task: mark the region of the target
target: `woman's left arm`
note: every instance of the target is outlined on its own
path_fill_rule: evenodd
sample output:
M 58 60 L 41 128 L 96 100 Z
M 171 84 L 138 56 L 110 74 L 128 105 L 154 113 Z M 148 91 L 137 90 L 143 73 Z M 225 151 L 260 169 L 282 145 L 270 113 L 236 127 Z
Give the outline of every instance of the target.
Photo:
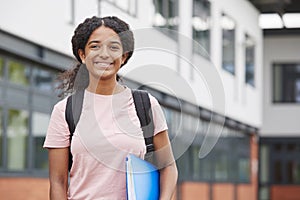
M 153 142 L 155 150 L 155 153 L 156 165 L 159 169 L 160 173 L 160 200 L 171 200 L 175 190 L 177 181 L 178 173 L 174 157 L 173 155 L 171 146 L 167 131 L 166 130 L 156 134 L 153 138 Z

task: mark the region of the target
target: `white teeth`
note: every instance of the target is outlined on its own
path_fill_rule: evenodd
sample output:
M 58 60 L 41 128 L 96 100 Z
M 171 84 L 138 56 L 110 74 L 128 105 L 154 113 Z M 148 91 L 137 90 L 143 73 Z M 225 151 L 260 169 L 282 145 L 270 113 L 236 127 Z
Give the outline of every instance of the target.
M 95 62 L 95 64 L 99 66 L 100 67 L 104 67 L 102 68 L 108 67 L 111 63 Z

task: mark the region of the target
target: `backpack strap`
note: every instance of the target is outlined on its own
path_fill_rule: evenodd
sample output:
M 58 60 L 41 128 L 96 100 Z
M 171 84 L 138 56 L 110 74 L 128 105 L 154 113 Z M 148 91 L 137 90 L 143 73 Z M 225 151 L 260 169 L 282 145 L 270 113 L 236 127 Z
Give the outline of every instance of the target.
M 75 94 L 72 95 L 67 98 L 67 101 L 65 115 L 66 122 L 67 122 L 70 134 L 70 139 L 69 137 L 70 143 L 71 146 L 72 135 L 73 136 L 75 129 L 80 117 L 82 109 L 83 100 L 84 94 L 84 90 L 78 90 L 80 91 L 76 91 Z M 71 151 L 69 146 L 69 171 L 70 171 L 72 164 L 72 156 Z
M 148 92 L 143 90 L 132 90 L 132 93 L 137 114 L 140 121 L 140 122 L 144 137 L 147 151 L 147 153 L 154 151 L 153 138 L 154 132 L 153 117 L 152 113 L 150 100 Z

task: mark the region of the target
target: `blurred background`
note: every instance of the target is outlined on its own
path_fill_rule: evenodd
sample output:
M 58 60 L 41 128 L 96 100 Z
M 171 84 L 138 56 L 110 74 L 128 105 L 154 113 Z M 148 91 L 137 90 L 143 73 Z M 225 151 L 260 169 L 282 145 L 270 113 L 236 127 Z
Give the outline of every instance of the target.
M 300 198 L 300 19 L 300 2 L 295 0 L 128 0 L 0 0 L 0 198 L 4 200 L 26 199 L 31 200 L 48 199 L 48 162 L 47 151 L 42 148 L 53 105 L 58 101 L 55 78 L 58 73 L 71 67 L 74 62 L 70 42 L 75 27 L 87 17 L 115 15 L 126 21 L 136 33 L 136 41 L 139 49 L 121 73 L 124 77 L 124 82 L 131 87 L 142 87 L 150 91 L 160 102 L 164 110 L 169 127 L 169 131 L 177 161 L 179 176 L 175 198 L 179 200 L 295 200 Z M 156 84 L 147 84 L 152 79 L 133 72 L 141 66 L 165 66 L 173 73 L 161 72 L 165 81 L 174 80 L 179 76 L 184 80 L 193 92 L 192 98 L 182 90 L 175 93 Z M 199 149 L 205 146 L 209 149 L 208 154 L 199 157 Z M 144 47 L 159 48 L 166 51 L 146 51 Z M 180 88 L 182 81 L 173 81 L 171 86 Z M 212 145 L 207 145 L 206 140 L 210 136 L 215 139 Z M 207 68 L 216 70 L 207 72 Z

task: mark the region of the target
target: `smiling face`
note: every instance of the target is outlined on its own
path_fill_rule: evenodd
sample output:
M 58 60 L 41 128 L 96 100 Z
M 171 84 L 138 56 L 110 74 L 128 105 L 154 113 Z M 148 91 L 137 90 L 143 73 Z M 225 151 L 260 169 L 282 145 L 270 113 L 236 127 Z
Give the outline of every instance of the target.
M 100 27 L 94 30 L 90 36 L 84 49 L 78 51 L 80 57 L 82 61 L 86 66 L 89 72 L 90 81 L 95 81 L 112 79 L 116 80 L 117 73 L 120 68 L 121 64 L 126 60 L 126 55 L 123 55 L 123 49 L 122 44 L 119 37 L 116 32 L 111 29 L 104 26 L 100 26 Z

